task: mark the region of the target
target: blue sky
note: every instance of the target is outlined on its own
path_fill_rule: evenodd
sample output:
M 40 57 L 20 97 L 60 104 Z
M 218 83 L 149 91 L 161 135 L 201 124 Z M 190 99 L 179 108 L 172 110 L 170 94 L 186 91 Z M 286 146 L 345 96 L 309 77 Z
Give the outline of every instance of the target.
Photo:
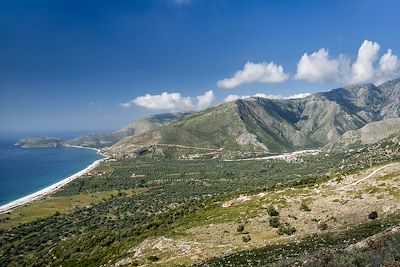
M 0 0 L 0 132 L 63 130 L 73 131 L 110 130 L 119 128 L 137 118 L 148 114 L 190 109 L 199 110 L 222 102 L 230 95 L 230 99 L 257 94 L 272 97 L 324 91 L 353 82 L 378 82 L 399 76 L 400 31 L 399 1 L 382 1 L 350 0 L 322 1 L 192 0 L 97 1 L 49 0 L 34 1 Z

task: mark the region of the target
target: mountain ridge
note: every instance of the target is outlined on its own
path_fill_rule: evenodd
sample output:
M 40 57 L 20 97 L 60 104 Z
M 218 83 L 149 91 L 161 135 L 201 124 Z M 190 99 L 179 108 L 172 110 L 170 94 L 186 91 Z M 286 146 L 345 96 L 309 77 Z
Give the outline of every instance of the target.
M 328 144 L 337 140 L 347 131 L 355 131 L 370 123 L 400 116 L 400 100 L 396 98 L 400 95 L 400 78 L 376 86 L 372 84 L 356 84 L 314 94 L 301 99 L 273 99 L 254 97 L 228 102 L 191 115 L 164 126 L 153 129 L 146 133 L 136 136 L 123 139 L 118 142 L 110 149 L 110 153 L 115 155 L 136 156 L 136 152 L 147 147 L 154 147 L 159 144 L 180 145 L 238 151 L 251 151 L 259 153 L 276 152 L 288 152 L 303 149 L 321 148 Z M 162 155 L 164 152 L 157 148 L 152 151 Z

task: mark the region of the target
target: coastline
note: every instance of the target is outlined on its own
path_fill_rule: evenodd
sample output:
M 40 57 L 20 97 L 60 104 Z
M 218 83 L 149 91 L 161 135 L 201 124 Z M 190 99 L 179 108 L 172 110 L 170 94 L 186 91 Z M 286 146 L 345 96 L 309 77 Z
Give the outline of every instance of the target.
M 96 167 L 102 162 L 108 158 L 100 152 L 100 150 L 93 148 L 89 148 L 96 150 L 98 154 L 104 156 L 104 158 L 95 161 L 89 165 L 85 168 L 70 176 L 62 180 L 40 190 L 28 195 L 0 206 L 0 214 L 6 213 L 16 208 L 42 198 L 45 196 L 58 190 L 69 183 L 94 169 Z M 81 148 L 87 148 L 85 147 L 78 147 Z

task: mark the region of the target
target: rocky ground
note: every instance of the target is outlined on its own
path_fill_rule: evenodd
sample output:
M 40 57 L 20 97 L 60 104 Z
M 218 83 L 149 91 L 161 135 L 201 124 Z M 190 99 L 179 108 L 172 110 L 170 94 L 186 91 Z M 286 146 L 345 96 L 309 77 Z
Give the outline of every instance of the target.
M 135 263 L 143 265 L 162 265 L 191 264 L 213 257 L 276 243 L 297 242 L 302 238 L 316 233 L 342 231 L 369 220 L 368 215 L 375 211 L 380 218 L 400 211 L 400 163 L 392 163 L 375 167 L 365 171 L 345 177 L 340 177 L 313 187 L 290 188 L 227 200 L 221 203 L 206 214 L 193 214 L 192 223 L 179 223 L 174 226 L 171 236 L 166 236 L 147 239 L 137 246 L 130 249 L 127 253 L 128 257 L 115 265 L 118 266 Z M 292 234 L 278 234 L 278 230 L 270 225 L 269 207 L 273 206 L 279 213 L 278 218 L 281 225 L 289 225 L 297 230 Z

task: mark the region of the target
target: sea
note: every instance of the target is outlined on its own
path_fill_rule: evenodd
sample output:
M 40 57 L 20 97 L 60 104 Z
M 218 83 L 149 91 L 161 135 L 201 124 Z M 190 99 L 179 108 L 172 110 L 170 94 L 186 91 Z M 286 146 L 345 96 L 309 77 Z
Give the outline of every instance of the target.
M 102 157 L 94 149 L 74 148 L 67 148 L 63 147 L 57 148 L 24 148 L 14 145 L 21 137 L 17 135 L 11 136 L 0 135 L 0 206 L 33 193 L 62 180 L 78 172 Z M 62 137 L 69 137 L 75 135 L 69 134 L 63 135 L 56 135 Z

